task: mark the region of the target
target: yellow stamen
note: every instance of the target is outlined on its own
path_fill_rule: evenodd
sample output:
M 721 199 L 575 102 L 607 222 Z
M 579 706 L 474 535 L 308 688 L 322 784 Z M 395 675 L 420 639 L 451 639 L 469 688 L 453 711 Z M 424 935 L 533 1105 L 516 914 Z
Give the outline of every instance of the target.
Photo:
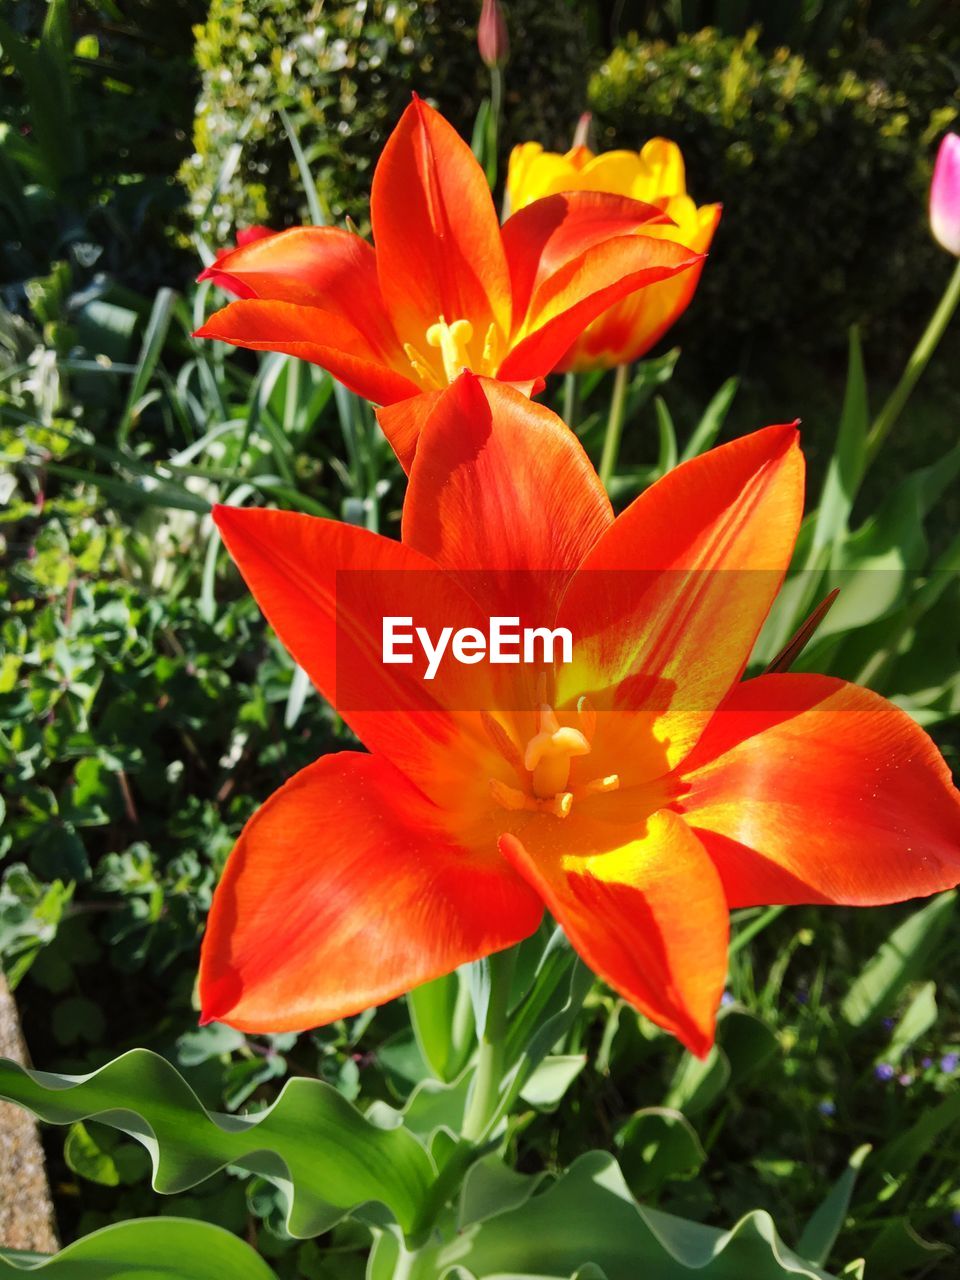
M 483 370 L 492 370 L 497 363 L 496 356 L 498 335 L 495 323 L 491 322 L 487 330 L 485 337 L 481 366 Z
M 442 315 L 438 323 L 432 324 L 426 333 L 426 339 L 429 346 L 440 350 L 445 375 L 448 382 L 453 382 L 463 370 L 471 367 L 468 345 L 473 338 L 473 327 L 469 321 L 464 319 L 455 320 L 452 324 L 447 324 Z
M 510 811 L 518 811 L 533 807 L 530 797 L 526 796 L 521 790 L 507 786 L 497 778 L 490 778 L 489 783 L 490 791 L 496 801 L 504 808 Z
M 594 794 L 599 793 L 603 794 L 619 790 L 620 784 L 620 779 L 618 774 L 612 774 L 607 776 L 595 779 L 587 783 L 581 790 L 585 793 Z
M 442 384 L 430 366 L 428 361 L 422 355 L 412 344 L 404 343 L 402 348 L 411 366 L 424 385 L 431 389 L 440 389 Z

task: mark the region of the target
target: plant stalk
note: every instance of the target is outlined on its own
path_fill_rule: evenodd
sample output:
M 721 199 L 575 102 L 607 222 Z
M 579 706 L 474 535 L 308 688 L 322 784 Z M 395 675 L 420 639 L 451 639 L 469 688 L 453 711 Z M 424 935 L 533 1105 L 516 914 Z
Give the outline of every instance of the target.
M 958 260 L 940 301 L 910 357 L 899 381 L 872 424 L 867 441 L 866 460 L 868 465 L 873 461 L 893 427 L 920 377 L 927 365 L 960 301 L 960 260 Z
M 496 1113 L 504 1067 L 505 1045 L 511 986 L 515 961 L 515 948 L 490 956 L 490 990 L 486 1021 L 480 1040 L 476 1071 L 463 1125 L 462 1138 L 476 1143 L 483 1138 Z
M 616 367 L 613 389 L 599 471 L 599 478 L 604 487 L 609 490 L 611 480 L 616 469 L 626 410 L 627 393 L 630 379 L 630 364 L 621 364 Z

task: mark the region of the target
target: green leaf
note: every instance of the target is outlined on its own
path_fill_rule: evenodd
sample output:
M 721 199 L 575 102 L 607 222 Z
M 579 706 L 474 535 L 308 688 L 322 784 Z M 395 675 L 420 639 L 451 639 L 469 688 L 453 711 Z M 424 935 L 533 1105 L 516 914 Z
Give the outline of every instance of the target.
M 842 1015 L 851 1026 L 860 1027 L 892 1006 L 907 985 L 922 976 L 936 949 L 953 912 L 956 895 L 954 890 L 937 897 L 902 923 L 867 963 L 850 987 L 841 1005 Z
M 860 1169 L 871 1150 L 870 1144 L 864 1144 L 853 1153 L 846 1168 L 825 1199 L 809 1219 L 798 1243 L 798 1251 L 802 1256 L 820 1264 L 826 1264 L 844 1222 Z
M 666 1182 L 676 1179 L 689 1179 L 697 1174 L 706 1159 L 706 1153 L 695 1130 L 680 1112 L 664 1108 L 648 1108 L 635 1112 L 616 1135 L 620 1166 L 631 1191 L 638 1200 L 648 1200 L 657 1194 Z
M 858 326 L 850 328 L 847 381 L 835 449 L 830 461 L 817 514 L 811 554 L 814 558 L 823 547 L 831 545 L 846 533 L 849 517 L 866 465 L 866 446 L 869 423 L 869 406 Z
M 719 434 L 739 386 L 739 379 L 734 376 L 725 381 L 710 401 L 681 456 L 680 461 L 686 461 L 701 454 L 711 447 Z
M 324 213 L 318 189 L 298 137 L 296 129 L 288 113 L 281 108 L 278 113 L 292 150 L 307 201 L 312 224 L 316 226 L 325 226 L 329 220 Z
M 418 1255 L 405 1274 L 412 1280 L 437 1280 L 461 1266 L 467 1275 L 485 1277 L 526 1276 L 567 1280 L 581 1268 L 581 1275 L 602 1273 L 609 1280 L 654 1280 L 781 1280 L 785 1277 L 801 1277 L 805 1280 L 831 1280 L 825 1271 L 800 1259 L 782 1244 L 770 1216 L 763 1212 L 751 1213 L 726 1232 L 647 1208 L 633 1199 L 617 1163 L 608 1153 L 596 1151 L 582 1156 L 550 1188 L 535 1195 L 543 1175 L 529 1179 L 529 1195 L 521 1203 L 515 1184 L 507 1189 L 517 1207 L 466 1225 Z M 379 1239 L 369 1271 L 372 1280 L 392 1276 L 398 1250 L 396 1239 L 386 1234 Z M 467 1179 L 480 1176 L 476 1166 Z
M 118 1186 L 120 1182 L 120 1175 L 112 1156 L 101 1148 L 89 1131 L 81 1122 L 71 1127 L 64 1145 L 64 1157 L 69 1168 L 83 1178 L 107 1186 Z
M 468 983 L 455 972 L 416 988 L 408 994 L 407 1000 L 415 1036 L 424 1060 L 439 1080 L 448 1082 L 456 1078 L 465 1066 L 473 1047 L 474 1019 Z
M 157 292 L 144 334 L 135 372 L 130 387 L 126 404 L 117 429 L 117 440 L 121 447 L 125 444 L 138 416 L 140 403 L 163 349 L 177 295 L 172 289 L 163 286 Z
M 884 1061 L 896 1063 L 910 1047 L 936 1023 L 938 1012 L 936 997 L 936 984 L 932 980 L 922 985 L 913 998 L 895 1028 L 889 1044 L 884 1053 Z
M 908 1275 L 935 1275 L 931 1269 L 937 1262 L 953 1254 L 954 1250 L 947 1245 L 926 1241 L 919 1236 L 906 1219 L 899 1217 L 889 1221 L 878 1234 L 866 1256 L 865 1275 L 871 1280 L 899 1280 Z
M 582 1054 L 560 1054 L 547 1056 L 530 1074 L 520 1091 L 520 1097 L 530 1105 L 542 1110 L 552 1110 L 558 1105 L 566 1092 L 586 1065 L 586 1056 Z
M 678 450 L 676 433 L 672 417 L 664 399 L 659 395 L 654 398 L 654 407 L 656 412 L 659 436 L 659 452 L 657 468 L 659 474 L 664 475 L 677 465 L 678 457 Z
M 871 1162 L 873 1172 L 868 1189 L 868 1196 L 883 1201 L 891 1199 L 908 1175 L 948 1130 L 960 1120 L 960 1092 L 955 1092 L 938 1105 L 925 1111 L 918 1121 L 879 1150 Z
M 226 1230 L 203 1222 L 172 1217 L 137 1220 L 111 1225 L 79 1240 L 49 1259 L 0 1249 L 0 1277 L 20 1277 L 35 1271 L 48 1280 L 133 1280 L 207 1280 L 277 1280 L 274 1272 L 248 1245 Z
M 301 1239 L 323 1233 L 359 1204 L 374 1200 L 385 1204 L 405 1231 L 411 1228 L 437 1171 L 419 1140 L 401 1126 L 386 1131 L 371 1124 L 335 1088 L 321 1081 L 297 1078 L 288 1081 L 274 1104 L 253 1115 L 237 1116 L 206 1112 L 190 1087 L 168 1061 L 146 1050 L 132 1050 L 87 1077 L 74 1077 L 29 1070 L 0 1059 L 0 1096 L 31 1109 L 41 1120 L 64 1125 L 94 1118 L 139 1140 L 152 1156 L 154 1190 L 171 1194 L 194 1186 L 227 1165 L 236 1165 L 270 1180 L 283 1191 L 287 1207 L 286 1230 Z

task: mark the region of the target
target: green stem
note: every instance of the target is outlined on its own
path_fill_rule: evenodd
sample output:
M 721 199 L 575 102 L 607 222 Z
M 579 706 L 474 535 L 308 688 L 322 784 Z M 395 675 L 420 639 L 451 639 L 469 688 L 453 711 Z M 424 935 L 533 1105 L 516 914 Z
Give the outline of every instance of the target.
M 575 430 L 578 411 L 578 377 L 575 372 L 569 371 L 564 375 L 563 394 L 563 411 L 562 416 L 565 423 L 571 430 Z
M 622 364 L 616 367 L 613 389 L 599 471 L 600 482 L 609 490 L 611 480 L 616 468 L 625 416 L 627 395 L 630 373 L 630 365 Z
M 490 989 L 485 1028 L 480 1039 L 476 1071 L 463 1125 L 462 1138 L 472 1142 L 481 1140 L 496 1113 L 504 1067 L 505 1045 L 511 986 L 515 961 L 515 949 L 511 949 L 490 956 Z
M 901 378 L 874 421 L 867 439 L 867 464 L 873 461 L 900 414 L 912 391 L 933 354 L 960 300 L 960 260 L 958 260 L 944 293 L 924 332 L 910 356 Z
M 502 111 L 503 85 L 503 74 L 501 68 L 493 67 L 490 71 L 490 82 L 491 88 L 489 126 L 486 147 L 487 151 L 485 169 L 489 186 L 493 189 L 497 183 L 500 124 Z

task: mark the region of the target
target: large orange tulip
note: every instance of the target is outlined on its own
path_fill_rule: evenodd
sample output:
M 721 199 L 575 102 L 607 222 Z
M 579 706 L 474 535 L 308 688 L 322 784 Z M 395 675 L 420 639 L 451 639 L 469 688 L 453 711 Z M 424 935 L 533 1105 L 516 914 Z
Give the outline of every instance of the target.
M 407 491 L 400 543 L 349 525 L 298 514 L 219 507 L 214 516 L 231 554 L 279 637 L 370 750 L 327 755 L 292 778 L 247 823 L 216 892 L 201 957 L 202 1015 L 253 1032 L 300 1030 L 357 1012 L 530 935 L 548 907 L 586 962 L 636 1007 L 702 1055 L 708 1051 L 727 968 L 728 909 L 763 903 L 877 904 L 934 893 L 960 881 L 960 800 L 933 742 L 904 712 L 865 689 L 820 675 L 778 674 L 743 680 L 745 665 L 790 560 L 803 508 L 803 463 L 794 426 L 772 426 L 679 466 L 617 517 L 577 439 L 552 413 L 506 385 L 464 374 L 425 420 Z M 429 628 L 507 614 L 566 626 L 575 638 L 571 661 L 541 667 L 448 661 L 429 683 L 419 665 L 383 665 L 383 616 L 409 615 Z
M 415 98 L 387 142 L 373 177 L 370 211 L 375 247 L 354 233 L 336 228 L 299 227 L 237 249 L 201 275 L 227 285 L 241 298 L 210 317 L 197 334 L 247 348 L 282 351 L 323 366 L 354 391 L 377 404 L 401 406 L 382 423 L 407 467 L 413 452 L 409 398 L 443 389 L 465 368 L 529 388 L 552 369 L 584 327 L 616 299 L 695 267 L 702 255 L 659 234 L 669 218 L 659 209 L 621 196 L 583 192 L 535 201 L 500 227 L 485 176 L 466 143 L 436 111 Z
M 676 144 L 660 137 L 648 141 L 639 152 L 620 150 L 595 155 L 587 146 L 577 146 L 565 154 L 546 152 L 539 143 L 526 143 L 513 148 L 506 187 L 511 210 L 521 210 L 532 202 L 560 192 L 610 192 L 656 205 L 669 217 L 671 223 L 646 229 L 645 235 L 665 235 L 699 254 L 707 254 L 720 218 L 721 206 L 713 203 L 698 207 L 687 193 L 683 156 Z M 702 260 L 691 270 L 622 299 L 593 321 L 576 339 L 557 367 L 580 371 L 629 363 L 645 354 L 670 329 L 691 303 L 704 265 Z

